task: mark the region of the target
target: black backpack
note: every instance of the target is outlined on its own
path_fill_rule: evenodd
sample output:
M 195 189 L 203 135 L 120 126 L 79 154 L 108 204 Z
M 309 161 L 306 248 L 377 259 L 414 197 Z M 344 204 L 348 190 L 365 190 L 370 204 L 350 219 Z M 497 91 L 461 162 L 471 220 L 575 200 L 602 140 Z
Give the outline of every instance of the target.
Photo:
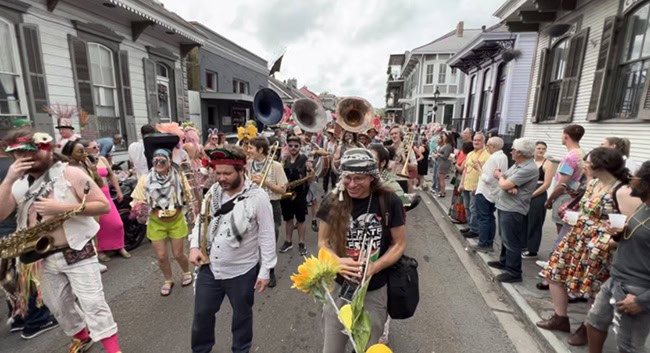
M 392 319 L 406 319 L 413 316 L 419 303 L 419 280 L 417 268 L 418 264 L 417 260 L 406 255 L 402 255 L 400 259 L 392 266 L 385 270 L 387 275 L 388 309 L 388 313 Z M 389 239 L 393 239 L 390 235 L 390 215 L 387 211 L 385 196 L 382 192 L 379 196 L 381 211 L 383 215 L 383 231 L 389 233 Z

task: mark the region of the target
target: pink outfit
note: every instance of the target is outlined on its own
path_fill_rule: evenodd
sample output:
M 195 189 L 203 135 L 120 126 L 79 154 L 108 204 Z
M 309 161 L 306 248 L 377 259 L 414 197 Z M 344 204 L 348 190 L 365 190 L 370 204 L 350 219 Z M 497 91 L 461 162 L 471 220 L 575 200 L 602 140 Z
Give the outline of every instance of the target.
M 101 216 L 99 220 L 100 229 L 96 236 L 97 240 L 97 250 L 101 252 L 112 250 L 118 250 L 124 248 L 124 227 L 117 209 L 111 197 L 108 185 L 106 185 L 100 188 L 108 200 L 110 205 L 110 213 Z M 97 168 L 98 173 L 101 177 L 105 177 L 109 174 L 107 168 L 101 167 Z

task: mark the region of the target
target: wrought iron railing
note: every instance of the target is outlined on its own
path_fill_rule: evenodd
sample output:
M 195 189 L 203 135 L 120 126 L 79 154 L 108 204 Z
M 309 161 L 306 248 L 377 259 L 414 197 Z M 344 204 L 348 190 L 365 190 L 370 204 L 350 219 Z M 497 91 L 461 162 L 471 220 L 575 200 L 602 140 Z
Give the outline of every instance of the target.
M 97 117 L 97 138 L 112 137 L 117 134 L 124 136 L 124 132 L 122 130 L 122 122 L 120 117 Z M 115 150 L 125 150 L 126 148 L 123 141 L 121 145 L 115 145 Z
M 466 118 L 461 118 L 451 119 L 451 124 L 447 127 L 450 128 L 456 128 L 459 132 L 469 127 L 469 128 L 473 128 L 474 118 L 468 117 L 464 117 Z

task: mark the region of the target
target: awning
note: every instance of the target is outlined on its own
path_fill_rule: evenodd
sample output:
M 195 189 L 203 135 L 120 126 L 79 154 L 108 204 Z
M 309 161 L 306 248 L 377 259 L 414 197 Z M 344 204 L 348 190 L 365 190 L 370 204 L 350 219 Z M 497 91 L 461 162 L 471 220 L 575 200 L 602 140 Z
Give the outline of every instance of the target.
M 253 96 L 248 95 L 244 94 L 234 93 L 230 93 L 208 92 L 201 92 L 201 99 L 210 99 L 223 100 L 240 101 L 244 101 L 252 103 L 254 99 Z

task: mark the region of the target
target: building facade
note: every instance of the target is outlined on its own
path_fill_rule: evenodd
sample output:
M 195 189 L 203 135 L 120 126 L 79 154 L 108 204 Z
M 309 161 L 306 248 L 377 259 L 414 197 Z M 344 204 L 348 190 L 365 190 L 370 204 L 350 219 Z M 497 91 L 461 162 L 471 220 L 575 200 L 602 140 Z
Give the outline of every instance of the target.
M 400 101 L 404 96 L 404 79 L 401 72 L 406 56 L 405 54 L 392 54 L 389 58 L 387 74 L 386 103 L 384 111 L 384 122 L 387 123 L 391 122 L 400 124 L 404 123 L 402 102 L 401 104 Z
M 453 119 L 459 119 L 464 109 L 465 74 L 448 66 L 447 61 L 456 53 L 472 41 L 483 30 L 479 29 L 464 29 L 464 23 L 460 21 L 456 29 L 429 43 L 405 53 L 404 60 L 401 70 L 401 77 L 404 81 L 402 98 L 397 101 L 403 108 L 403 121 L 409 123 L 425 124 L 433 122 L 439 123 L 445 126 L 450 126 Z M 398 82 L 388 84 L 399 87 Z
M 462 118 L 452 120 L 452 126 L 459 131 L 465 128 L 470 128 L 475 131 L 485 131 L 496 130 L 500 135 L 517 137 L 521 136 L 522 129 L 525 119 L 525 111 L 532 64 L 535 56 L 537 41 L 537 32 L 509 33 L 505 25 L 498 24 L 478 35 L 470 44 L 458 51 L 448 63 L 451 68 L 459 70 L 467 75 L 467 85 L 465 85 L 465 109 Z
M 94 1 L 72 0 L 0 0 L 0 31 L 3 53 L 0 57 L 0 120 L 5 128 L 16 117 L 30 118 L 34 122 L 36 129 L 54 134 L 55 119 L 44 111 L 44 107 L 57 105 L 82 108 L 88 115 L 88 120 L 73 122 L 77 131 L 87 132 L 90 139 L 122 134 L 126 142 L 116 148 L 120 149 L 139 138 L 139 129 L 142 124 L 183 120 L 188 112 L 187 89 L 183 58 L 193 48 L 204 43 L 203 37 L 190 24 L 152 0 L 114 0 Z
M 220 131 L 229 132 L 236 131 L 237 126 L 243 126 L 247 120 L 254 119 L 253 102 L 254 95 L 259 89 L 268 87 L 268 76 L 267 61 L 211 30 L 200 23 L 192 22 L 196 29 L 205 34 L 206 38 L 205 44 L 198 51 L 198 64 L 194 63 L 193 67 L 199 70 L 198 78 L 201 103 L 202 126 L 204 133 L 210 128 L 216 128 Z
M 650 28 L 650 0 L 567 0 L 558 1 L 544 0 L 510 0 L 503 4 L 495 13 L 512 32 L 534 31 L 539 33 L 527 107 L 524 135 L 535 139 L 548 141 L 550 155 L 561 156 L 566 152 L 560 142 L 563 125 L 577 123 L 585 126 L 586 132 L 581 144 L 585 150 L 597 147 L 606 136 L 628 137 L 631 142 L 631 157 L 639 161 L 649 160 L 650 141 L 647 137 L 650 133 L 650 80 L 646 80 L 650 57 L 650 36 L 646 34 Z

